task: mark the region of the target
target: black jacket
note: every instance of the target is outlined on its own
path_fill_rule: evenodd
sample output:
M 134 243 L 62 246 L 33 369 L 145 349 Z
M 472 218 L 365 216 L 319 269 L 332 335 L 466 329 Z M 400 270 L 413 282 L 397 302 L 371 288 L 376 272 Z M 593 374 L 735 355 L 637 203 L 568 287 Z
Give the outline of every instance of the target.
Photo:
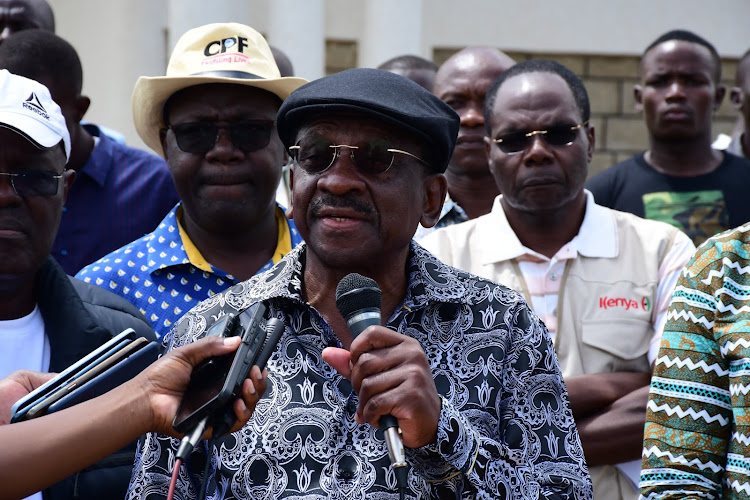
M 71 365 L 126 328 L 133 328 L 138 335 L 156 341 L 155 334 L 147 321 L 133 304 L 101 288 L 88 284 L 67 275 L 51 256 L 36 275 L 35 296 L 45 324 L 45 329 L 50 345 L 50 372 L 59 372 Z M 92 499 L 110 499 L 125 498 L 133 465 L 136 447 L 135 442 L 127 447 L 44 491 L 44 499 L 49 500 Z

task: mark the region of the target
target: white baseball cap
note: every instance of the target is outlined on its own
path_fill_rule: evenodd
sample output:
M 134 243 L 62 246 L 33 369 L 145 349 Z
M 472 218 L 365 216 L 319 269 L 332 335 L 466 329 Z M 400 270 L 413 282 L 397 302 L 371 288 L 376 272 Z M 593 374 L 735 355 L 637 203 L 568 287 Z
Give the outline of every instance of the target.
M 47 88 L 42 84 L 30 79 L 10 73 L 8 70 L 0 70 L 0 126 L 14 131 L 23 136 L 38 148 L 43 149 L 55 146 L 62 140 L 64 144 L 66 159 L 70 158 L 71 143 L 65 120 L 58 104 L 53 101 Z

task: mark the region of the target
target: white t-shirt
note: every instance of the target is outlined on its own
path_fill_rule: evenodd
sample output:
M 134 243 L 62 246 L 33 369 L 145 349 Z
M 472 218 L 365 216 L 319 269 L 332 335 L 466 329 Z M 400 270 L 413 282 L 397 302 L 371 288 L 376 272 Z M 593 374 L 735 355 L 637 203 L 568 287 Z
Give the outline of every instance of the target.
M 48 338 L 45 332 L 43 318 L 38 307 L 37 305 L 29 315 L 13 320 L 0 320 L 0 379 L 17 370 L 25 369 L 43 372 L 49 371 L 50 357 L 50 347 Z M 41 500 L 43 495 L 39 492 L 29 496 L 26 500 Z
M 44 321 L 37 305 L 29 315 L 13 320 L 0 320 L 0 378 L 4 377 L 19 369 L 25 369 L 43 372 L 49 371 L 50 357 L 50 348 L 49 341 L 45 333 Z

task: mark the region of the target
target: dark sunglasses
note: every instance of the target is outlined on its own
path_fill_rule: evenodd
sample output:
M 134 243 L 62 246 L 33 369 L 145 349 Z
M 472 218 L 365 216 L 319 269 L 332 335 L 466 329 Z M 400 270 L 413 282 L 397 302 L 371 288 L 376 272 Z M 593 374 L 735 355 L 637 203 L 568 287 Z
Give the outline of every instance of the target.
M 304 139 L 296 145 L 289 147 L 289 152 L 296 164 L 306 172 L 312 174 L 320 174 L 332 166 L 341 153 L 341 148 L 347 148 L 351 159 L 359 171 L 366 175 L 378 175 L 387 171 L 393 165 L 395 154 L 406 155 L 429 167 L 427 163 L 415 155 L 406 151 L 390 148 L 388 141 L 381 139 L 375 139 L 357 146 L 343 145 L 334 145 L 324 140 L 310 140 Z
M 173 130 L 178 147 L 184 152 L 203 155 L 212 150 L 219 138 L 219 131 L 223 129 L 228 130 L 230 139 L 234 146 L 246 153 L 259 150 L 268 145 L 274 126 L 274 122 L 269 120 L 250 120 L 218 126 L 215 122 L 193 122 L 174 125 L 170 123 L 167 127 Z
M 517 131 L 502 135 L 492 140 L 497 144 L 500 150 L 509 155 L 513 155 L 521 153 L 527 149 L 534 140 L 534 136 L 539 135 L 548 145 L 559 147 L 571 145 L 575 140 L 580 129 L 589 125 L 587 120 L 586 122 L 572 126 L 565 125 L 549 127 L 547 130 L 523 131 Z
M 29 170 L 16 173 L 8 173 L 0 172 L 0 176 L 8 176 L 12 187 L 15 193 L 20 196 L 54 196 L 58 193 L 59 179 L 64 175 L 49 171 L 33 171 Z

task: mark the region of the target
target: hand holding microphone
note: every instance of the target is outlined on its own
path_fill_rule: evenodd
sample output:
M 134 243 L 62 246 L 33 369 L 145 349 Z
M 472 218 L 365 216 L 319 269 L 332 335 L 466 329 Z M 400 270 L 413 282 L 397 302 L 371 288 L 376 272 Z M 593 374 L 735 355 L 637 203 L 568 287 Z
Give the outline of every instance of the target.
M 344 277 L 337 286 L 336 293 L 336 306 L 345 319 L 354 339 L 369 326 L 380 326 L 381 319 L 382 294 L 375 280 L 353 273 Z M 379 416 L 379 425 L 383 430 L 392 466 L 396 471 L 400 487 L 406 487 L 406 468 L 405 452 L 398 425 L 397 419 L 389 414 Z
M 416 340 L 382 326 L 380 317 L 381 293 L 377 283 L 372 279 L 353 273 L 343 278 L 337 287 L 336 303 L 354 338 L 349 352 L 336 348 L 326 348 L 323 353 L 324 359 L 345 377 L 350 379 L 360 401 L 357 411 L 357 421 L 385 428 L 385 434 L 390 456 L 398 477 L 400 467 L 405 473 L 405 468 L 398 465 L 403 459 L 403 444 L 414 449 L 435 441 L 441 404 L 424 351 Z M 399 434 L 398 425 L 404 433 Z

